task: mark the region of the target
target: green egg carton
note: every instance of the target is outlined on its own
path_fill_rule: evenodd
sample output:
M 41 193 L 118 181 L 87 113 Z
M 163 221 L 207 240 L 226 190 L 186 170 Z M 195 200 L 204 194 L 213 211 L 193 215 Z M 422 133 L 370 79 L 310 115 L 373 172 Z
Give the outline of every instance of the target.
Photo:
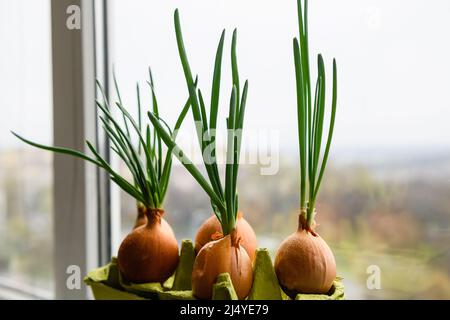
M 174 274 L 163 283 L 151 283 L 137 284 L 127 282 L 120 274 L 117 264 L 117 260 L 114 256 L 110 263 L 102 267 L 90 271 L 83 281 L 92 288 L 94 299 L 100 300 L 195 300 L 191 287 L 191 277 L 195 256 L 193 243 L 189 240 L 183 240 L 181 250 L 179 264 Z M 247 300 L 292 300 L 284 292 L 279 285 L 268 250 L 263 248 L 257 250 L 254 266 L 254 281 Z M 237 296 L 228 273 L 218 275 L 217 281 L 214 285 L 212 300 L 238 300 Z M 329 294 L 297 294 L 294 300 L 344 300 L 344 289 L 341 278 L 336 278 Z

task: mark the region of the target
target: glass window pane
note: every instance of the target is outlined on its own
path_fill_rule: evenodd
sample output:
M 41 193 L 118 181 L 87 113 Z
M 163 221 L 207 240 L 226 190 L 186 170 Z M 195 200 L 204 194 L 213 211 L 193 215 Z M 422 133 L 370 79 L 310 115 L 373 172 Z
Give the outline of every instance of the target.
M 53 262 L 52 258 L 53 248 L 52 237 L 53 233 L 52 204 L 52 154 L 32 148 L 18 141 L 10 132 L 10 129 L 33 140 L 48 144 L 52 143 L 51 43 L 50 20 L 50 0 L 21 0 L 19 1 L 0 1 L 0 41 L 3 45 L 0 56 L 0 86 L 2 90 L 0 97 L 0 233 L 0 279 L 6 279 L 11 282 L 46 290 L 53 290 Z
M 348 298 L 450 298 L 450 257 L 449 253 L 450 221 L 450 155 L 449 104 L 450 46 L 448 40 L 450 25 L 450 1 L 434 0 L 432 6 L 419 0 L 375 1 L 348 0 L 344 1 L 321 0 L 310 2 L 310 45 L 313 76 L 316 68 L 316 53 L 323 52 L 326 63 L 327 79 L 331 79 L 331 59 L 336 56 L 338 65 L 339 105 L 331 157 L 318 199 L 318 230 L 332 248 L 337 259 L 339 275 L 343 276 Z M 249 99 L 246 114 L 247 130 L 274 130 L 279 133 L 279 146 L 272 144 L 276 155 L 279 150 L 279 172 L 270 176 L 261 175 L 259 166 L 245 165 L 240 169 L 239 192 L 240 206 L 257 233 L 260 246 L 266 246 L 274 253 L 282 239 L 294 231 L 299 199 L 299 176 L 295 89 L 291 39 L 297 34 L 295 1 L 208 1 L 127 1 L 113 0 L 108 3 L 111 9 L 111 44 L 110 60 L 115 66 L 123 93 L 122 97 L 130 110 L 135 110 L 135 82 L 139 81 L 144 87 L 149 64 L 153 68 L 161 115 L 172 125 L 187 95 L 174 35 L 173 12 L 176 7 L 180 8 L 186 46 L 192 68 L 198 75 L 208 101 L 216 46 L 223 28 L 227 28 L 223 79 L 228 80 L 222 89 L 221 116 L 225 113 L 231 80 L 229 69 L 229 44 L 233 28 L 238 27 L 238 56 L 241 76 L 250 79 Z M 212 213 L 205 194 L 181 166 L 175 165 L 166 202 L 167 218 L 173 227 L 178 239 L 193 238 L 202 221 Z M 134 202 L 123 194 L 121 216 L 124 235 L 130 231 L 136 215 Z M 373 264 L 381 269 L 381 290 L 371 290 L 367 287 L 368 271 Z M 193 128 L 190 122 L 182 131 L 192 135 Z M 146 107 L 151 104 L 146 91 Z

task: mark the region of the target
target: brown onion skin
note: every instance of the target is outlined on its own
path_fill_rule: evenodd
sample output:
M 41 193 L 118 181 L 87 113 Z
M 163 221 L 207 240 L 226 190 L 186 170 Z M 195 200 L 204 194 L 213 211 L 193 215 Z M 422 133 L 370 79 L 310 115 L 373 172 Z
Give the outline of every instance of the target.
M 133 230 L 141 226 L 146 224 L 147 222 L 147 218 L 145 212 L 145 208 L 140 205 L 138 207 L 138 215 L 136 219 L 135 224 L 133 228 Z
M 247 252 L 251 260 L 254 261 L 256 254 L 257 245 L 257 241 L 255 233 L 253 229 L 250 224 L 246 221 L 241 212 L 238 213 L 238 218 L 236 222 L 236 226 L 237 236 L 241 238 L 241 244 Z M 203 246 L 213 240 L 212 237 L 215 233 L 222 233 L 222 229 L 221 225 L 219 221 L 215 215 L 213 215 L 204 222 L 200 227 L 197 232 L 195 239 L 195 251 L 198 253 Z
M 279 282 L 284 289 L 291 292 L 300 293 L 325 294 L 329 292 L 336 277 L 336 264 L 334 256 L 331 250 L 327 244 L 319 235 L 304 228 L 300 227 L 297 231 L 284 240 L 281 244 L 277 252 L 275 260 L 275 269 Z
M 139 212 L 138 217 L 137 215 L 136 222 L 134 224 L 133 230 L 139 228 L 141 226 L 145 225 L 147 222 L 147 217 Z
M 248 295 L 252 286 L 253 278 L 252 262 L 245 249 L 237 242 L 232 238 L 236 239 L 236 236 L 227 235 L 220 239 L 207 243 L 198 253 L 195 260 L 192 275 L 192 286 L 193 294 L 199 299 L 211 299 L 213 290 L 213 286 L 216 281 L 219 274 L 224 273 L 229 273 L 236 293 L 239 299 L 245 299 Z
M 172 229 L 168 223 L 159 215 L 151 213 L 147 215 L 147 223 L 133 230 L 123 241 L 120 246 L 118 254 L 118 266 L 120 271 L 126 280 L 135 283 L 162 282 L 173 274 L 178 264 L 179 259 L 178 244 Z

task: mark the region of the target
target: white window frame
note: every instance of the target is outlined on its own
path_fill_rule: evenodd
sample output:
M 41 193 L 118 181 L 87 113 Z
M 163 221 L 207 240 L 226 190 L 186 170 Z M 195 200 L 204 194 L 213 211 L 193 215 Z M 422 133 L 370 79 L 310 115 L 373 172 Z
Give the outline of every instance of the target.
M 90 291 L 81 281 L 88 271 L 106 263 L 110 260 L 113 248 L 117 246 L 120 233 L 119 202 L 112 201 L 111 190 L 117 194 L 117 188 L 112 187 L 107 173 L 89 163 L 66 155 L 53 154 L 53 238 L 54 252 L 53 259 L 55 288 L 53 293 L 7 279 L 0 278 L 0 299 L 85 299 L 92 298 Z M 95 102 L 97 95 L 95 80 L 97 79 L 104 85 L 108 98 L 111 69 L 108 59 L 108 23 L 107 0 L 51 0 L 52 71 L 53 81 L 53 144 L 90 153 L 84 141 L 88 140 L 94 143 L 102 156 L 109 161 L 109 140 L 98 128 L 98 116 Z M 70 30 L 66 24 L 69 14 L 67 8 L 74 5 L 81 9 L 81 29 Z M 69 276 L 67 267 L 77 265 L 80 271 L 81 288 L 70 289 L 67 282 Z
M 108 141 L 105 135 L 99 135 L 97 109 L 95 104 L 96 94 L 95 80 L 98 79 L 108 87 L 108 70 L 107 49 L 102 46 L 107 45 L 106 0 L 52 0 L 53 91 L 54 125 L 54 144 L 88 152 L 85 142 L 87 139 L 95 143 L 103 156 L 108 160 Z M 54 162 L 54 237 L 55 298 L 60 299 L 83 299 L 91 297 L 90 292 L 83 284 L 80 289 L 69 289 L 66 284 L 68 275 L 66 271 L 69 265 L 79 265 L 82 278 L 91 269 L 108 262 L 111 256 L 112 231 L 110 197 L 110 185 L 108 175 L 91 164 L 67 156 L 55 155 Z M 69 30 L 66 26 L 67 8 L 71 5 L 78 5 L 81 9 L 81 30 Z

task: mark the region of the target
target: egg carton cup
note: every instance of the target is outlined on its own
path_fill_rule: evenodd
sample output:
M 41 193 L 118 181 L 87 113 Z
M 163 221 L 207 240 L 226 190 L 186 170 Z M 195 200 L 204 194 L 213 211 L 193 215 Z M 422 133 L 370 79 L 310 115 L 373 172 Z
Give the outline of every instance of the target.
M 124 279 L 119 271 L 116 257 L 112 258 L 110 263 L 89 272 L 84 281 L 92 290 L 95 300 L 196 300 L 191 288 L 191 276 L 195 258 L 195 250 L 191 240 L 182 240 L 179 264 L 174 274 L 162 283 L 144 283 L 138 284 L 129 282 Z M 292 300 L 280 287 L 268 250 L 264 248 L 259 248 L 256 253 L 253 271 L 253 284 L 250 292 L 246 300 Z M 213 287 L 212 300 L 239 300 L 228 272 L 219 275 Z M 297 294 L 294 300 L 344 300 L 344 287 L 342 283 L 342 278 L 337 277 L 334 282 L 328 294 Z

